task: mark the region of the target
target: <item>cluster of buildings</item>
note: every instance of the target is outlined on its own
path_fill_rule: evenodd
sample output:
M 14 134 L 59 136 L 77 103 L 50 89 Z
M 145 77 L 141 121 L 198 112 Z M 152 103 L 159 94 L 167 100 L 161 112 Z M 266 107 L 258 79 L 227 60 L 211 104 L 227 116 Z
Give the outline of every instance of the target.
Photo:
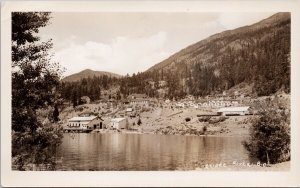
M 239 105 L 239 101 L 235 100 L 228 101 L 220 100 L 211 100 L 207 101 L 198 102 L 192 101 L 183 101 L 177 102 L 175 103 L 175 107 L 182 108 L 186 108 L 190 107 L 198 109 L 207 108 L 217 108 L 224 107 L 237 106 Z M 166 103 L 169 103 L 169 100 L 166 100 Z
M 119 129 L 117 130 L 123 129 L 127 129 L 129 128 L 128 119 L 126 118 L 112 118 L 108 124 L 104 124 L 104 120 L 100 117 L 96 116 L 92 116 L 82 117 L 77 116 L 70 119 L 69 119 L 67 124 L 64 128 L 64 131 L 69 132 L 74 132 L 72 131 L 79 132 L 91 132 L 92 130 L 99 129 Z
M 100 107 L 107 109 L 115 109 L 121 106 L 126 107 L 125 110 L 115 110 L 120 112 L 116 114 L 120 117 L 114 117 L 116 116 L 111 114 L 111 118 L 109 118 L 109 122 L 105 122 L 101 117 L 95 116 L 79 117 L 79 116 L 69 119 L 66 126 L 64 128 L 65 132 L 70 132 L 74 131 L 78 132 L 90 132 L 96 129 L 129 129 L 128 117 L 136 117 L 137 109 L 140 107 L 148 107 L 151 101 L 152 100 L 146 96 L 148 95 L 142 94 L 133 94 L 128 96 L 126 100 L 122 100 L 122 104 L 116 104 L 113 100 L 105 101 L 99 101 L 99 107 L 96 107 L 94 107 L 94 112 L 99 111 Z
M 205 109 L 208 108 L 213 109 L 217 109 L 217 114 L 225 116 L 236 115 L 246 115 L 250 114 L 250 106 L 242 106 L 238 100 L 224 100 L 216 99 L 218 100 L 208 99 L 196 99 L 192 96 L 188 96 L 184 99 L 180 101 L 170 100 L 168 99 L 164 101 L 155 100 L 150 98 L 144 94 L 133 94 L 128 96 L 125 100 L 119 101 L 117 104 L 112 101 L 102 102 L 99 103 L 100 107 L 95 107 L 99 113 L 99 109 L 103 108 L 108 109 L 112 108 L 116 110 L 109 113 L 111 114 L 106 114 L 108 121 L 104 122 L 103 118 L 96 116 L 79 117 L 74 117 L 68 120 L 67 126 L 65 127 L 65 131 L 76 131 L 89 132 L 95 129 L 128 129 L 129 127 L 128 118 L 132 118 L 138 116 L 139 110 L 152 104 L 168 107 L 183 108 Z

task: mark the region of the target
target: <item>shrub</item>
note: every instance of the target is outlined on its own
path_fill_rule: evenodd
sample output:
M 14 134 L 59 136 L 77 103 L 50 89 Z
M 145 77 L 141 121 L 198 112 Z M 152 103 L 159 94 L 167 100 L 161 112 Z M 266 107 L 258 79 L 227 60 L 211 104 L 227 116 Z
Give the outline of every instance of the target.
M 140 126 L 142 123 L 141 119 L 139 117 L 137 124 Z
M 212 118 L 209 116 L 203 116 L 198 118 L 199 122 L 207 122 Z
M 263 162 L 272 163 L 272 164 L 289 160 L 290 158 L 290 134 L 289 115 L 283 112 L 278 112 L 273 110 L 273 111 L 266 112 L 260 116 L 257 120 L 253 121 L 252 125 L 250 129 L 250 137 L 249 141 L 242 142 L 243 144 L 250 154 Z
M 185 118 L 186 123 L 187 122 L 191 121 L 191 118 L 187 117 L 188 118 Z
M 204 134 L 207 130 L 207 126 L 204 126 L 203 128 L 203 132 Z
M 207 121 L 211 124 L 214 124 L 225 121 L 225 120 L 229 118 L 227 117 L 222 116 L 218 117 L 211 118 Z

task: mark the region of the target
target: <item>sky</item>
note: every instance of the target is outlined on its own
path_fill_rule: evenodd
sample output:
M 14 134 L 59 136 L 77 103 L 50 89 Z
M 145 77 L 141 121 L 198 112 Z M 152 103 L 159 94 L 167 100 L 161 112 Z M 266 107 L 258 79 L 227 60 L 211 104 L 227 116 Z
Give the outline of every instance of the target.
M 186 47 L 219 32 L 253 24 L 276 13 L 273 12 L 251 12 L 243 13 L 239 12 L 225 13 L 171 13 L 137 13 L 111 13 L 107 12 L 83 13 L 76 13 L 74 12 L 62 13 L 55 12 L 51 14 L 50 25 L 40 29 L 39 34 L 44 41 L 51 38 L 53 41 L 53 48 L 50 52 L 54 54 L 53 61 L 58 62 L 66 69 L 64 76 L 76 73 L 86 69 L 111 72 L 122 75 L 131 74 L 144 71 Z

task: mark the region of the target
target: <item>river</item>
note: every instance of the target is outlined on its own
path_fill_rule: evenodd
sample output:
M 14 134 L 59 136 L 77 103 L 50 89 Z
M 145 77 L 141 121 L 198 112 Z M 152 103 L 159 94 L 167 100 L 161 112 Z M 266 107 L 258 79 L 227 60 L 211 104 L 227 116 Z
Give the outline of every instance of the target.
M 160 135 L 150 134 L 131 134 L 109 133 L 102 134 L 92 133 L 79 133 L 75 134 L 65 133 L 61 146 L 57 149 L 56 156 L 58 163 L 57 170 L 101 170 L 136 170 L 140 171 L 157 170 L 189 170 L 196 167 L 203 167 L 207 164 L 230 163 L 234 161 L 243 162 L 251 162 L 247 152 L 243 147 L 242 142 L 245 138 L 241 137 L 191 136 Z

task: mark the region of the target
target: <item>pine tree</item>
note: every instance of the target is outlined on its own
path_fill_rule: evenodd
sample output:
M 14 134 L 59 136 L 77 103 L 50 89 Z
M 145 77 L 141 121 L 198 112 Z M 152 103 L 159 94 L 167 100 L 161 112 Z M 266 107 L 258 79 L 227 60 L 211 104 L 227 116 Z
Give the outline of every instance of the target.
M 41 42 L 39 37 L 36 35 L 41 27 L 46 27 L 50 18 L 50 13 L 45 12 L 41 13 L 37 12 L 13 12 L 12 15 L 12 100 L 12 150 L 13 164 L 18 166 L 18 170 L 24 170 L 24 165 L 29 163 L 40 164 L 54 164 L 52 156 L 56 147 L 61 141 L 62 136 L 58 128 L 48 123 L 44 124 L 39 119 L 37 113 L 53 106 L 58 97 L 57 90 L 59 86 L 61 71 L 59 64 L 50 62 L 48 51 L 52 46 L 51 40 L 45 42 Z
M 54 106 L 53 117 L 54 122 L 58 122 L 59 120 L 59 114 L 58 105 L 57 104 Z

